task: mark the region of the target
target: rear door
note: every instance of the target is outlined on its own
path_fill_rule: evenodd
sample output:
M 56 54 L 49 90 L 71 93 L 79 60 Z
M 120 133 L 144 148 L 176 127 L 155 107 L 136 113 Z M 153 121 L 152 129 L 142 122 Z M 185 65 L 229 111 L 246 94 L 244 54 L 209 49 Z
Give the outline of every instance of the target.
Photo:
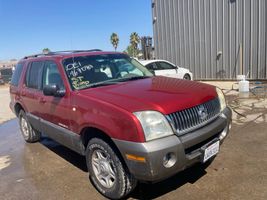
M 23 85 L 21 93 L 21 97 L 24 105 L 27 110 L 26 111 L 27 117 L 31 124 L 36 130 L 41 131 L 40 123 L 39 119 L 41 115 L 39 104 L 39 98 L 42 94 L 42 76 L 44 64 L 44 62 L 40 61 L 36 61 L 29 63 L 29 65 L 27 68 L 26 76 L 24 85 Z
M 21 62 L 17 64 L 13 76 L 12 74 L 12 79 L 10 85 L 10 107 L 15 113 L 14 107 L 17 102 L 20 102 L 21 104 L 21 99 L 20 95 L 21 89 L 19 85 L 20 79 L 21 79 L 24 66 L 25 65 L 27 65 L 23 62 L 22 64 Z M 1 79 L 0 82 L 1 84 Z
M 159 75 L 171 77 L 178 78 L 177 75 L 177 67 L 172 65 L 169 63 L 162 61 L 158 62 L 156 62 L 157 68 L 157 70 L 155 70 L 155 75 Z

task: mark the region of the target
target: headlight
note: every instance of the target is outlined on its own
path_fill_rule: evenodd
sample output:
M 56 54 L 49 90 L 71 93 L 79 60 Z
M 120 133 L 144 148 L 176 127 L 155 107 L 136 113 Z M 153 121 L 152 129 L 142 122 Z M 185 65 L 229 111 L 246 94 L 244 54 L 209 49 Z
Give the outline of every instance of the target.
M 145 135 L 146 141 L 149 141 L 155 139 L 160 138 L 174 134 L 171 127 L 170 126 L 169 122 L 167 120 L 164 115 L 163 116 L 160 112 L 154 111 L 140 111 L 142 112 L 137 112 L 133 113 L 138 119 L 139 120 L 141 124 Z
M 216 91 L 219 99 L 220 105 L 221 110 L 220 111 L 224 110 L 226 107 L 226 103 L 224 95 L 221 89 L 217 88 L 216 87 Z

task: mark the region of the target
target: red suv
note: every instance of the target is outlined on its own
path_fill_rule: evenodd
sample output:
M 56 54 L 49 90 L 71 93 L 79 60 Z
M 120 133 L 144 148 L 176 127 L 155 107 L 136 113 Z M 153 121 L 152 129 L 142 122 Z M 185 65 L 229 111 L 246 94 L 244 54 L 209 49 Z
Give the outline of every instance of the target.
M 209 161 L 218 153 L 220 145 L 228 133 L 231 126 L 232 111 L 226 106 L 223 92 L 216 87 L 197 82 L 158 76 L 154 76 L 137 61 L 122 53 L 106 52 L 97 50 L 81 51 L 51 52 L 47 54 L 40 54 L 26 57 L 19 62 L 13 75 L 10 88 L 11 101 L 10 107 L 19 119 L 21 132 L 26 142 L 35 142 L 39 140 L 42 133 L 86 157 L 87 164 L 91 181 L 100 193 L 109 198 L 117 199 L 124 197 L 132 191 L 136 185 L 137 180 L 153 182 L 163 180 L 196 163 Z

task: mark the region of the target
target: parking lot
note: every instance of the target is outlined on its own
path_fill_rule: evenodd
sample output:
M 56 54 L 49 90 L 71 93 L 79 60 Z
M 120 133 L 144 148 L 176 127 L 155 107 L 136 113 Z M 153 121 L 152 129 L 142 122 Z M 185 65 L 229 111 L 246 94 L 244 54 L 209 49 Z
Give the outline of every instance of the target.
M 240 96 L 238 92 L 231 90 L 233 82 L 211 82 L 223 88 L 229 104 L 233 109 L 233 122 L 230 134 L 222 146 L 218 155 L 210 165 L 198 165 L 184 171 L 162 182 L 154 184 L 139 184 L 134 192 L 128 197 L 134 199 L 201 199 L 243 199 L 247 200 L 256 199 L 267 199 L 267 133 L 266 129 L 267 125 L 267 99 L 265 93 L 251 94 L 248 96 Z M 0 110 L 0 150 L 0 199 L 104 199 L 95 189 L 89 181 L 84 157 L 80 156 L 74 152 L 62 146 L 47 138 L 43 138 L 40 143 L 30 144 L 25 143 L 20 133 L 17 119 L 12 119 L 15 117 L 8 108 L 9 96 L 7 87 L 0 87 L 0 97 L 1 101 Z

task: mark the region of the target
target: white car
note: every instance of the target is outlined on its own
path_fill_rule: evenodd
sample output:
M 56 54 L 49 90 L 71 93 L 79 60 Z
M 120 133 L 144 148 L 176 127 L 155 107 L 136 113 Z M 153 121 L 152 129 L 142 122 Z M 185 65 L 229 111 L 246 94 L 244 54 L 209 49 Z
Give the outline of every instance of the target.
M 177 66 L 170 62 L 165 60 L 139 60 L 140 63 L 145 66 L 148 70 L 152 72 L 156 75 L 160 75 L 170 77 L 184 79 L 191 80 L 193 79 L 193 75 L 188 69 Z

